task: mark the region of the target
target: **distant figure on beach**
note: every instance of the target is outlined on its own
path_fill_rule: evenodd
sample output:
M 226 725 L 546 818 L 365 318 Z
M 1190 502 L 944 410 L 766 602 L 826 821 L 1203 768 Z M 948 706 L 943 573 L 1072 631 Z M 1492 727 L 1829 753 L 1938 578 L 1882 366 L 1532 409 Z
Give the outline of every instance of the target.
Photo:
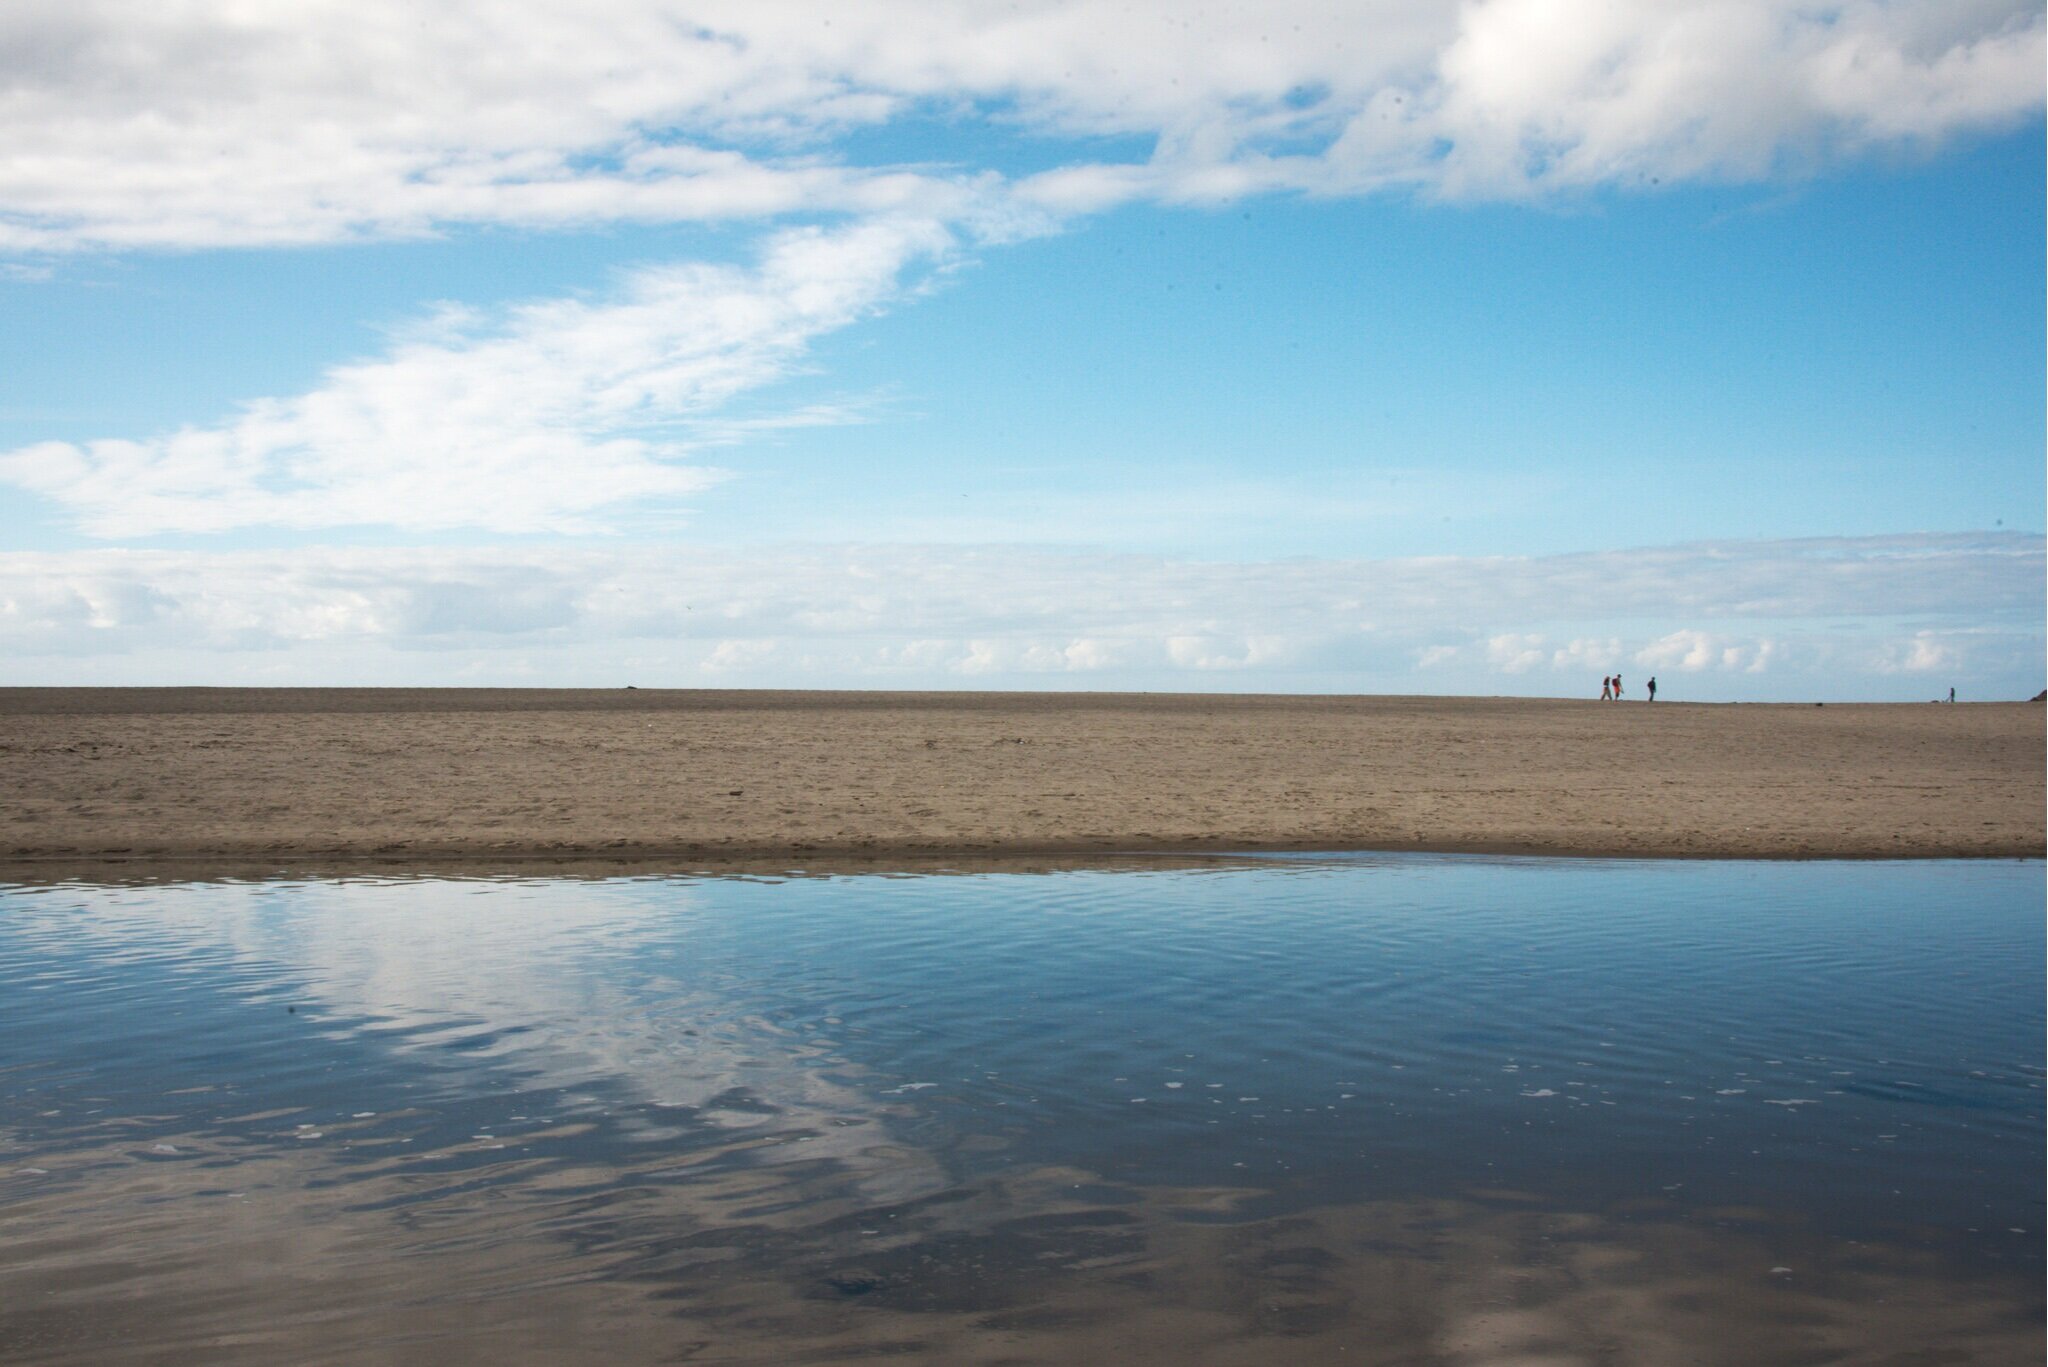
M 1614 677 L 1613 681 L 1614 691 L 1614 697 L 1617 701 L 1622 698 L 1623 688 L 1622 676 L 1617 673 Z
M 1952 686 L 1949 691 L 1948 698 L 1948 703 L 1953 704 L 1956 700 L 1956 689 Z
M 1654 703 L 1656 694 L 1657 686 L 1655 677 L 1651 676 L 1648 681 L 1647 686 L 1648 701 Z
M 1612 697 L 1612 685 L 1613 681 L 1611 676 L 1603 676 L 1601 699 L 1603 701 L 1609 701 Z

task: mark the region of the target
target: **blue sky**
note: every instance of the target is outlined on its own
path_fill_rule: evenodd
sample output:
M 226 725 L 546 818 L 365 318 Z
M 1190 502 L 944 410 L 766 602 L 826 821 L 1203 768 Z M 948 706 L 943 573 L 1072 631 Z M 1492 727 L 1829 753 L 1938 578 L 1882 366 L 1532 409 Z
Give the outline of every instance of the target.
M 0 541 L 0 683 L 509 683 L 1591 693 L 1612 669 L 1695 699 L 2027 697 L 2043 672 L 2043 23 L 2037 9 L 1993 3 L 1626 5 L 1590 0 L 1317 4 L 1191 19 L 1177 8 L 1066 3 L 1004 8 L 680 7 L 425 7 L 296 7 L 268 25 L 204 6 L 137 27 L 93 6 L 29 4 L 0 22 L 23 97 L 1 120 Z

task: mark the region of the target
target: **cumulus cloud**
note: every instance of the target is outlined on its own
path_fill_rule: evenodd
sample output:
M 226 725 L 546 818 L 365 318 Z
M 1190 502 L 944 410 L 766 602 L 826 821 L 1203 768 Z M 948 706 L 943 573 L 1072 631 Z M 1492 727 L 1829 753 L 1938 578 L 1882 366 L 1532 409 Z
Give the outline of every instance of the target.
M 340 682 L 375 651 L 406 652 L 408 677 L 488 656 L 502 675 L 518 660 L 546 659 L 551 679 L 654 660 L 668 681 L 945 684 L 1087 677 L 1106 687 L 1181 681 L 1181 686 L 1296 687 L 1343 677 L 1480 690 L 1492 682 L 1578 693 L 1610 654 L 1646 669 L 1711 680 L 1726 695 L 1800 673 L 1837 683 L 1940 670 L 2037 673 L 2041 649 L 2043 538 L 2013 534 L 1710 544 L 1600 556 L 1226 563 L 987 547 L 803 547 L 719 553 L 669 548 L 316 549 L 288 552 L 89 551 L 0 554 L 0 655 L 8 682 L 49 681 L 69 661 L 147 656 L 163 681 L 165 652 L 179 652 L 190 682 L 236 677 L 243 656 Z M 1756 578 L 1800 579 L 1815 560 L 1861 567 L 1757 614 Z M 1687 602 L 1649 605 L 1678 560 L 1689 564 Z
M 1624 646 L 1617 637 L 1599 638 L 1575 638 L 1553 652 L 1550 662 L 1551 667 L 1560 671 L 1608 671 L 1622 658 Z
M 894 299 L 914 263 L 942 260 L 955 240 L 947 226 L 931 219 L 873 218 L 832 230 L 795 228 L 772 237 L 753 268 L 683 265 L 636 270 L 607 300 L 555 299 L 519 305 L 487 324 L 454 313 L 398 342 L 381 358 L 336 367 L 308 394 L 254 401 L 222 423 L 140 440 L 50 441 L 0 454 L 0 478 L 45 496 L 70 511 L 83 531 L 101 537 L 220 531 L 249 526 L 312 528 L 375 524 L 418 532 L 468 526 L 509 533 L 596 531 L 610 509 L 676 500 L 716 481 L 718 471 L 685 461 L 702 447 L 731 439 L 731 422 L 717 413 L 734 396 L 782 377 L 816 336 L 843 327 Z M 774 421 L 827 422 L 833 415 L 807 410 Z
M 17 0 L 0 11 L 0 250 L 314 242 L 421 233 L 467 223 L 665 222 L 812 212 L 1006 216 L 1025 206 L 1068 214 L 1140 197 L 1207 202 L 1277 189 L 1346 195 L 1396 185 L 1460 196 L 1515 196 L 1608 183 L 1769 175 L 1871 147 L 1920 144 L 2008 122 L 2042 105 L 2043 15 L 2020 0 L 1361 0 L 1288 0 L 1198 12 L 1166 0 L 1031 0 L 1008 4 L 876 0 L 857 6 L 753 0 L 494 0 L 303 0 L 288 6 Z M 914 115 L 948 120 L 982 144 L 984 165 L 861 165 L 843 135 Z M 1025 141 L 1067 152 L 1008 196 L 989 194 L 1002 148 Z M 1105 159 L 1086 139 L 1139 139 L 1144 155 Z
M 1503 633 L 1488 638 L 1484 643 L 1488 662 L 1496 669 L 1504 673 L 1515 674 L 1525 673 L 1544 664 L 1546 660 L 1543 637 L 1539 634 L 1521 633 Z
M 756 639 L 734 638 L 720 640 L 713 644 L 704 659 L 703 668 L 708 672 L 741 671 L 758 668 L 774 660 L 783 643 L 773 638 Z
M 1735 640 L 1725 635 L 1684 628 L 1661 637 L 1634 653 L 1633 661 L 1644 668 L 1697 672 L 1711 669 L 1763 673 L 1779 648 L 1776 642 L 1766 639 Z
M 1909 638 L 1881 644 L 1870 660 L 1870 667 L 1881 674 L 1923 674 L 1955 671 L 1967 655 L 1972 632 L 1920 630 Z
M 1927 140 L 2038 106 L 2042 47 L 2041 14 L 2021 5 L 1961 4 L 1636 3 L 1632 0 L 1490 0 L 1464 7 L 1459 32 L 1439 61 L 1438 131 L 1450 147 L 1443 170 L 1447 187 L 1474 193 L 1651 178 L 1751 178 L 1834 150 L 1896 140 Z
M 1175 635 L 1163 637 L 1164 656 L 1174 667 L 1199 671 L 1238 671 L 1284 662 L 1298 645 L 1284 635 L 1240 632 L 1233 634 Z

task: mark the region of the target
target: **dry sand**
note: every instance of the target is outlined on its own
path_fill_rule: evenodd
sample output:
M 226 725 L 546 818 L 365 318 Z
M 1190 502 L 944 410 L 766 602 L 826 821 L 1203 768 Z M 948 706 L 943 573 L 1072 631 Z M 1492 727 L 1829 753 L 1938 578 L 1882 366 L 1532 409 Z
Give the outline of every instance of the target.
M 687 865 L 783 859 L 808 862 L 1275 849 L 1382 849 L 1692 857 L 2037 856 L 2044 852 L 2044 708 L 2038 705 L 1744 705 L 1456 698 L 594 690 L 0 689 L 0 862 L 24 867 L 107 860 L 277 863 L 638 859 Z

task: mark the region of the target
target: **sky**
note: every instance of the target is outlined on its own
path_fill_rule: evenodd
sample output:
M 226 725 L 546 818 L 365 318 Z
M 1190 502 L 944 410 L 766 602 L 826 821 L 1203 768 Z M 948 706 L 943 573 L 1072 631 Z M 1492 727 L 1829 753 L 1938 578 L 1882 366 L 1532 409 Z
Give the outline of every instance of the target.
M 2044 14 L 2000 0 L 1363 0 L 1357 3 L 528 3 L 14 0 L 0 26 L 0 684 L 327 684 L 1109 689 L 1596 696 L 1607 673 L 1676 701 L 2030 698 L 2044 678 Z

